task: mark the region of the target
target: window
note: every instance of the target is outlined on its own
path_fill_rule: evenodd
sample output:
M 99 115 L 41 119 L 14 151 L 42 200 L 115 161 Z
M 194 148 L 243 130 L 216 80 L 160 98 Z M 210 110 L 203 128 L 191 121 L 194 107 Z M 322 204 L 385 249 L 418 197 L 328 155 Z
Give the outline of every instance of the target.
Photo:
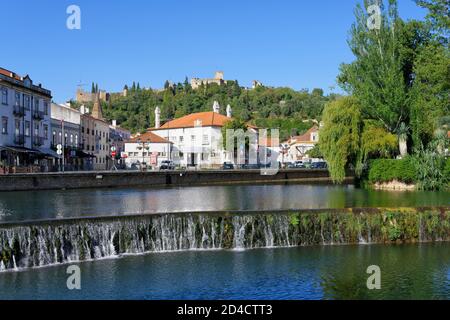
M 31 131 L 30 123 L 31 122 L 27 121 L 25 123 L 25 136 L 30 136 L 30 129 Z
M 78 147 L 78 136 L 76 133 L 75 138 L 75 146 Z
M 28 110 L 30 110 L 30 96 L 26 95 L 24 95 L 24 108 Z
M 35 101 L 34 105 L 34 109 L 35 111 L 39 111 L 39 99 L 37 98 L 35 98 L 34 103 Z
M 34 134 L 36 137 L 39 136 L 39 123 L 36 122 L 34 125 Z
M 70 143 L 73 147 L 74 138 L 73 134 L 70 134 Z
M 184 137 L 182 136 L 180 136 L 179 139 L 180 144 L 182 144 L 184 140 Z
M 86 151 L 87 149 L 89 152 L 90 148 L 90 145 L 87 145 L 86 147 Z
M 208 145 L 209 143 L 209 136 L 207 135 L 203 135 L 203 145 Z
M 88 127 L 86 130 L 87 135 L 88 134 L 90 133 L 90 129 Z M 84 126 L 83 129 L 84 130 Z M 85 131 L 83 131 L 83 132 L 84 132 Z
M 48 125 L 45 125 L 43 126 L 44 130 L 44 139 L 46 139 L 47 141 L 48 137 L 48 129 L 49 129 Z
M 16 119 L 15 122 L 15 135 L 18 136 L 20 135 L 20 121 Z
M 49 107 L 48 101 L 44 101 L 44 114 L 47 115 L 50 113 L 48 111 Z
M 6 87 L 2 87 L 1 91 L 2 93 L 2 104 L 7 105 L 8 103 L 8 89 Z
M 21 93 L 17 92 L 15 94 L 15 106 L 20 106 L 20 94 Z
M 57 143 L 56 142 L 56 131 L 53 131 L 52 138 L 52 143 L 55 147 Z
M 196 138 L 196 136 L 195 135 L 191 135 L 191 141 L 194 142 L 195 142 Z
M 62 141 L 62 134 L 60 131 L 59 134 L 58 133 L 59 137 L 58 143 L 59 142 L 61 145 Z
M 2 134 L 8 134 L 8 118 L 6 117 L 2 117 Z

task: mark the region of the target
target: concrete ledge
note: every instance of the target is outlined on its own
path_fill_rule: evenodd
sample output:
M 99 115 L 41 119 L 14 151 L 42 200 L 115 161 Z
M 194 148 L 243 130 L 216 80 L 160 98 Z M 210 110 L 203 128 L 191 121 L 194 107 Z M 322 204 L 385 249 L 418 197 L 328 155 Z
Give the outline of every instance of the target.
M 100 188 L 132 187 L 145 186 L 153 187 L 174 185 L 177 186 L 189 186 L 194 185 L 217 184 L 270 183 L 285 183 L 289 182 L 306 183 L 332 183 L 327 170 L 294 169 L 292 170 L 280 170 L 276 175 L 261 175 L 260 170 L 200 171 L 161 171 L 157 172 L 117 171 L 53 173 L 20 174 L 8 175 L 0 175 L 0 191 L 17 191 L 63 189 Z M 353 183 L 353 177 L 346 178 L 346 183 Z

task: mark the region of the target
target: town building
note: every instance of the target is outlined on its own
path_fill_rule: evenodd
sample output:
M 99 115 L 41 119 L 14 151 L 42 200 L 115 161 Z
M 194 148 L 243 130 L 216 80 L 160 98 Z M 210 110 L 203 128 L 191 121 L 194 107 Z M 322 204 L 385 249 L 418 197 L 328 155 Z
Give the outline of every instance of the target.
M 125 151 L 125 142 L 130 140 L 131 134 L 129 130 L 122 128 L 118 125 L 116 120 L 112 120 L 112 124 L 109 126 L 110 130 L 110 143 L 111 147 L 114 147 L 115 156 L 113 157 L 114 165 L 115 163 L 117 168 L 122 167 L 126 164 L 123 158 L 122 160 L 122 156 Z
M 232 111 L 231 106 L 227 106 L 227 115 L 220 114 L 220 106 L 218 102 L 214 102 L 213 111 L 190 114 L 174 120 L 169 121 L 161 125 L 159 107 L 155 111 L 155 127 L 149 131 L 172 143 L 172 151 L 169 160 L 173 161 L 175 165 L 182 167 L 211 168 L 219 168 L 224 162 L 237 163 L 239 158 L 241 162 L 248 163 L 250 154 L 258 155 L 258 133 L 255 127 L 249 126 L 248 129 L 255 137 L 254 141 L 249 141 L 246 146 L 242 145 L 233 152 L 228 152 L 223 144 L 222 127 L 228 122 L 232 120 Z
M 83 107 L 81 109 L 81 125 L 82 147 L 83 152 L 89 156 L 84 159 L 83 166 L 84 170 L 109 170 L 112 166 L 112 160 L 110 154 L 110 128 L 108 123 L 104 119 L 100 99 L 98 95 L 97 95 L 90 115 L 88 109 Z
M 199 88 L 202 84 L 205 85 L 212 84 L 214 83 L 220 86 L 221 85 L 227 84 L 227 82 L 224 78 L 224 73 L 221 71 L 217 71 L 214 78 L 202 78 L 204 79 L 198 78 L 192 78 L 191 81 L 191 86 L 194 90 Z
M 63 152 L 59 159 L 55 159 L 54 163 L 54 170 L 60 170 L 64 164 L 64 171 L 79 170 L 83 169 L 83 157 L 86 156 L 82 153 L 81 146 L 81 141 L 82 137 L 81 132 L 81 112 L 72 108 L 68 105 L 66 105 L 51 103 L 51 148 L 56 151 L 58 145 L 61 145 Z
M 155 168 L 159 167 L 164 160 L 170 160 L 170 154 L 172 150 L 172 143 L 166 139 L 159 136 L 150 131 L 140 134 L 129 140 L 125 144 L 125 161 L 127 169 L 134 168 L 141 169 L 144 167 L 148 167 Z
M 50 118 L 51 91 L 43 88 L 41 84 L 35 85 L 32 80 L 28 75 L 22 77 L 6 69 L 0 68 L 0 117 L 1 121 L 0 128 L 0 165 L 2 172 L 25 172 L 48 171 L 50 163 L 56 154 L 50 149 L 50 130 L 51 122 Z
M 306 154 L 316 146 L 319 141 L 319 127 L 315 125 L 304 134 L 299 136 L 293 136 L 287 141 L 282 144 L 286 147 L 286 152 L 283 159 L 283 162 L 292 162 L 307 159 L 310 157 Z

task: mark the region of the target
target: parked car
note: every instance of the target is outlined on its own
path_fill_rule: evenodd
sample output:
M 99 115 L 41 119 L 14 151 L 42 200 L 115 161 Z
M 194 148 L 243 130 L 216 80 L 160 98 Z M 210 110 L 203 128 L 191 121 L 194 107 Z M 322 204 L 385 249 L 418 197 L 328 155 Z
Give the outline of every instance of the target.
M 161 170 L 173 170 L 175 169 L 175 165 L 174 165 L 173 161 L 167 160 L 163 160 L 161 163 L 160 167 L 158 168 Z
M 232 170 L 234 169 L 234 165 L 232 163 L 224 162 L 221 168 L 223 169 L 221 170 Z
M 326 162 L 315 162 L 311 164 L 310 168 L 313 169 L 327 169 L 328 167 Z
M 257 164 L 245 164 L 240 168 L 249 170 L 253 169 L 254 170 L 256 169 L 260 169 L 261 167 L 261 165 Z

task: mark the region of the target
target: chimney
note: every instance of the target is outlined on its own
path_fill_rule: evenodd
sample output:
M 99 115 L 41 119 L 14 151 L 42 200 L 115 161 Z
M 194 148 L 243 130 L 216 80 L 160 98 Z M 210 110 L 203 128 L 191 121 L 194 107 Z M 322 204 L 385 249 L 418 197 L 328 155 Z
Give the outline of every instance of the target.
M 155 109 L 155 127 L 156 129 L 160 128 L 161 122 L 160 118 L 161 112 L 159 107 L 157 106 Z
M 214 101 L 213 108 L 213 112 L 216 113 L 220 113 L 220 106 L 218 102 L 216 101 Z
M 229 118 L 233 117 L 232 116 L 232 109 L 230 105 L 228 103 L 226 111 L 228 119 Z

